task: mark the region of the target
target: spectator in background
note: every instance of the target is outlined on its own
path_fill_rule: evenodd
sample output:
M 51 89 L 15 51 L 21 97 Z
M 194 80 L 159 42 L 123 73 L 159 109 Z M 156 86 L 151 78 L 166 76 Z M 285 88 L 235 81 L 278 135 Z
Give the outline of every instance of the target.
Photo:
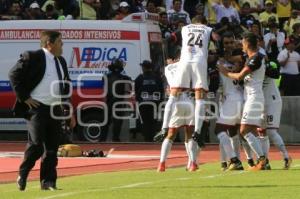
M 262 12 L 263 6 L 263 4 L 261 0 L 239 0 L 239 4 L 241 8 L 241 10 L 240 11 L 242 15 L 244 12 L 244 4 L 248 4 L 249 5 L 249 9 L 247 6 L 247 13 L 251 15 L 256 19 L 258 20 L 259 18 L 258 13 Z
M 222 0 L 222 4 L 220 3 L 214 3 L 212 4 L 212 8 L 213 8 L 216 14 L 217 19 L 217 23 L 219 23 L 223 17 L 228 17 L 229 21 L 229 22 L 238 21 L 236 22 L 240 23 L 240 19 L 238 11 L 231 5 L 231 1 L 229 0 Z
M 293 10 L 291 13 L 291 15 L 289 19 L 285 21 L 283 28 L 287 35 L 288 36 L 290 36 L 293 32 L 293 28 L 292 28 L 295 23 L 300 23 L 300 17 L 298 15 L 296 10 Z
M 33 3 L 37 3 L 39 6 L 40 7 L 44 6 L 42 5 L 48 0 L 22 0 L 19 2 L 23 2 L 24 9 L 25 8 L 31 7 L 29 6 Z
M 171 25 L 168 20 L 168 17 L 166 12 L 161 12 L 159 15 L 159 25 L 162 35 L 163 41 L 165 42 L 166 50 L 166 57 L 168 57 L 173 54 L 175 47 L 176 36 L 174 33 L 173 27 Z
M 77 1 L 75 0 L 54 0 L 54 4 L 56 9 L 58 10 L 62 10 L 62 16 L 63 16 L 68 19 L 75 19 L 79 17 L 79 12 L 78 12 L 80 9 Z
M 148 0 L 146 6 L 146 12 L 151 13 L 157 13 L 158 10 L 157 9 L 155 5 L 154 1 L 150 0 Z
M 286 47 L 286 48 L 279 53 L 278 58 L 278 63 L 279 61 L 281 67 L 280 71 L 281 75 L 281 79 L 279 88 L 280 88 L 281 95 L 286 96 L 299 96 L 300 94 L 300 89 L 299 85 L 300 79 L 299 73 L 300 55 L 299 53 L 295 51 L 295 44 L 293 40 L 293 39 L 288 38 L 285 43 Z
M 187 24 L 190 24 L 191 22 L 189 15 L 190 14 L 181 9 L 182 1 L 183 0 L 173 0 L 173 9 L 167 11 L 169 21 L 172 25 L 172 26 L 176 27 L 178 22 L 180 21 L 184 21 L 186 25 Z
M 130 14 L 129 5 L 126 1 L 122 1 L 121 3 L 120 1 L 118 13 L 115 17 L 114 19 L 119 20 L 121 20 Z
M 167 40 L 172 37 L 171 36 L 172 32 L 173 32 L 172 27 L 170 24 L 168 20 L 168 16 L 166 12 L 162 12 L 160 13 L 159 14 L 159 26 L 162 34 L 162 38 Z
M 215 0 L 209 0 L 205 1 L 205 8 L 207 11 L 208 15 L 207 20 L 208 18 L 208 24 L 212 25 L 213 26 L 217 23 L 216 14 L 213 8 L 213 4 L 215 3 Z
M 184 4 L 183 9 L 189 13 L 191 19 L 194 18 L 197 13 L 196 8 L 197 10 L 197 6 L 203 6 L 203 11 L 204 9 L 204 1 L 202 0 L 188 0 L 184 2 Z
M 293 26 L 293 31 L 292 35 L 289 36 L 289 37 L 293 42 L 295 45 L 295 51 L 299 53 L 300 55 L 300 23 L 295 23 Z
M 270 30 L 270 32 L 264 35 L 265 50 L 266 50 L 267 55 L 270 60 L 277 60 L 277 57 L 279 53 L 283 48 L 285 39 L 285 35 L 284 33 L 279 31 L 278 29 L 278 25 L 276 22 L 272 21 L 271 21 L 268 26 Z
M 24 13 L 24 9 L 23 11 L 22 5 L 19 1 L 15 0 L 16 1 L 13 1 L 9 9 L 9 10 L 8 14 L 10 19 L 15 20 L 20 20 L 25 18 Z
M 270 17 L 274 17 L 276 18 L 276 22 L 279 23 L 279 22 L 277 14 L 272 12 L 274 8 L 274 5 L 272 0 L 266 0 L 265 3 L 265 11 L 259 14 L 259 20 L 263 28 L 267 28 L 268 24 L 268 21 Z
M 264 49 L 265 48 L 264 39 L 263 37 L 261 25 L 259 21 L 257 20 L 255 20 L 247 26 L 250 28 L 248 28 L 249 32 L 251 32 L 255 34 L 257 36 L 258 40 L 258 46 Z
M 242 28 L 237 21 L 230 22 L 228 17 L 223 17 L 220 22 L 221 23 L 216 24 L 215 28 L 217 33 L 220 35 L 227 31 L 233 32 L 235 36 L 235 38 L 241 38 L 241 34 L 243 33 L 243 29 Z
M 52 19 L 56 20 L 58 17 L 58 13 L 52 4 L 48 4 L 46 7 L 45 12 L 45 18 L 49 20 Z
M 250 4 L 247 0 L 246 2 L 242 4 L 240 15 L 240 18 L 241 24 L 243 27 L 247 27 L 249 22 L 252 21 L 252 22 L 257 19 L 255 17 L 253 14 L 253 12 L 251 12 L 251 9 Z
M 144 1 L 140 0 L 132 0 L 132 4 L 131 9 L 132 7 L 131 11 L 132 13 L 141 12 L 145 12 L 145 8 L 142 2 Z
M 173 9 L 174 9 L 174 0 L 165 0 L 166 11 L 168 12 L 169 11 Z M 180 10 L 183 10 L 184 8 L 184 6 L 185 0 L 182 0 L 180 4 Z
M 45 15 L 43 11 L 40 8 L 39 4 L 35 2 L 33 2 L 29 7 L 29 9 L 26 9 L 26 14 L 25 19 L 38 20 L 45 19 Z
M 282 30 L 283 28 L 283 26 L 284 22 L 288 20 L 291 15 L 291 1 L 289 0 L 277 0 L 276 3 L 276 12 L 278 17 L 279 23 L 279 29 Z
M 113 17 L 113 13 L 114 15 L 113 11 L 112 6 L 110 2 L 110 1 L 105 0 L 101 0 L 101 6 L 99 10 L 99 13 L 97 13 L 97 19 L 104 20 L 112 19 Z
M 100 8 L 101 6 L 101 4 L 99 0 L 81 0 L 80 7 L 80 18 L 86 20 L 96 20 L 97 18 L 97 14 L 96 10 Z
M 64 15 L 59 16 L 58 20 L 59 19 L 74 20 L 79 19 L 80 17 L 80 8 L 77 6 L 75 6 L 71 13 L 65 17 Z
M 253 33 L 258 37 L 262 37 L 262 30 L 261 23 L 257 20 L 253 20 L 255 21 L 249 21 L 249 23 L 247 23 L 249 31 Z
M 136 100 L 138 103 L 138 107 L 141 118 L 141 129 L 144 136 L 146 142 L 152 142 L 157 128 L 159 128 L 157 123 L 158 107 L 160 103 L 163 99 L 164 93 L 163 82 L 160 76 L 156 75 L 153 71 L 154 66 L 151 61 L 145 60 L 141 63 L 143 73 L 138 76 L 135 80 L 135 88 Z

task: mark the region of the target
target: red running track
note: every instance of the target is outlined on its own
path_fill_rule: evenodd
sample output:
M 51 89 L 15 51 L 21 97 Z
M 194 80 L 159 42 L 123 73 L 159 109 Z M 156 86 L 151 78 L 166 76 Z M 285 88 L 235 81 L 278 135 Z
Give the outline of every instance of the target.
M 59 158 L 58 165 L 58 176 L 67 176 L 101 172 L 111 172 L 125 170 L 154 169 L 156 168 L 159 161 L 160 149 L 160 144 L 136 143 L 131 143 L 127 144 L 121 143 L 100 143 L 96 144 L 79 144 L 83 150 L 99 149 L 107 151 L 111 148 L 116 148 L 109 157 L 103 158 L 96 157 L 92 158 L 83 157 L 75 158 Z M 22 160 L 22 152 L 24 151 L 26 143 L 4 143 L 0 143 L 0 183 L 14 182 L 18 174 L 18 168 Z M 179 143 L 173 145 L 171 152 L 167 161 L 167 167 L 176 167 L 185 165 L 187 161 L 184 145 Z M 219 153 L 217 145 L 207 145 L 199 155 L 199 160 L 201 164 L 219 161 Z M 295 159 L 300 159 L 300 145 L 295 146 L 288 146 L 289 155 Z M 31 180 L 35 180 L 39 179 L 39 161 L 38 161 L 30 174 L 29 179 Z M 281 158 L 279 151 L 273 147 L 270 149 L 270 160 L 280 160 Z M 243 158 L 244 158 L 243 153 L 241 153 Z

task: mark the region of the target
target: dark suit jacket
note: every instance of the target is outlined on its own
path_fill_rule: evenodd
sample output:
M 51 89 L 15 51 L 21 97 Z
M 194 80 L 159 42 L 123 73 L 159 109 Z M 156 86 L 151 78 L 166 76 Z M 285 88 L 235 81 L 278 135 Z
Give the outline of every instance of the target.
M 45 72 L 46 66 L 46 57 L 44 51 L 42 49 L 35 51 L 27 51 L 22 54 L 20 59 L 17 62 L 14 67 L 10 70 L 9 75 L 10 82 L 12 87 L 15 92 L 17 97 L 16 102 L 14 108 L 14 113 L 16 117 L 28 118 L 28 106 L 24 102 L 29 98 L 31 93 L 35 87 L 39 84 L 43 77 Z M 64 80 L 70 80 L 68 73 L 67 65 L 65 59 L 62 57 L 58 57 L 63 69 L 64 73 Z M 69 88 L 65 88 L 65 93 L 68 93 Z

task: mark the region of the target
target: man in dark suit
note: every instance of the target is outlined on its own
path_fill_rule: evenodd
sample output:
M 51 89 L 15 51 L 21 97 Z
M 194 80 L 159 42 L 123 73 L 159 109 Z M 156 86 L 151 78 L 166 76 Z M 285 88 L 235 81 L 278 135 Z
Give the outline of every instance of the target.
M 18 189 L 22 191 L 25 190 L 27 178 L 31 169 L 34 167 L 36 161 L 41 157 L 40 174 L 41 190 L 56 190 L 56 185 L 57 173 L 56 168 L 58 160 L 57 153 L 59 142 L 59 138 L 61 131 L 61 121 L 58 117 L 63 115 L 62 101 L 68 100 L 65 96 L 69 97 L 70 89 L 69 85 L 70 79 L 68 73 L 66 62 L 62 56 L 61 58 L 63 44 L 61 34 L 55 31 L 43 31 L 41 34 L 41 47 L 43 48 L 36 51 L 27 51 L 22 54 L 21 57 L 10 71 L 9 76 L 11 84 L 17 96 L 17 100 L 14 109 L 15 116 L 27 119 L 28 127 L 28 143 L 24 155 L 24 159 L 19 168 L 19 176 L 17 180 Z M 71 126 L 75 126 L 75 120 L 72 116 L 71 121 Z

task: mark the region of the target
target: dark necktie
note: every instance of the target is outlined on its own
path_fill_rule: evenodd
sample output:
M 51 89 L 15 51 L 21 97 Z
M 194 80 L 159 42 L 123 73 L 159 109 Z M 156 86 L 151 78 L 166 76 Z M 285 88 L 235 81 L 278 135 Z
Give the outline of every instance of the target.
M 63 95 L 64 93 L 64 87 L 63 80 L 59 64 L 58 59 L 55 57 L 54 57 L 56 69 L 58 77 L 59 82 L 60 80 L 59 85 L 59 89 L 60 93 L 58 94 Z

